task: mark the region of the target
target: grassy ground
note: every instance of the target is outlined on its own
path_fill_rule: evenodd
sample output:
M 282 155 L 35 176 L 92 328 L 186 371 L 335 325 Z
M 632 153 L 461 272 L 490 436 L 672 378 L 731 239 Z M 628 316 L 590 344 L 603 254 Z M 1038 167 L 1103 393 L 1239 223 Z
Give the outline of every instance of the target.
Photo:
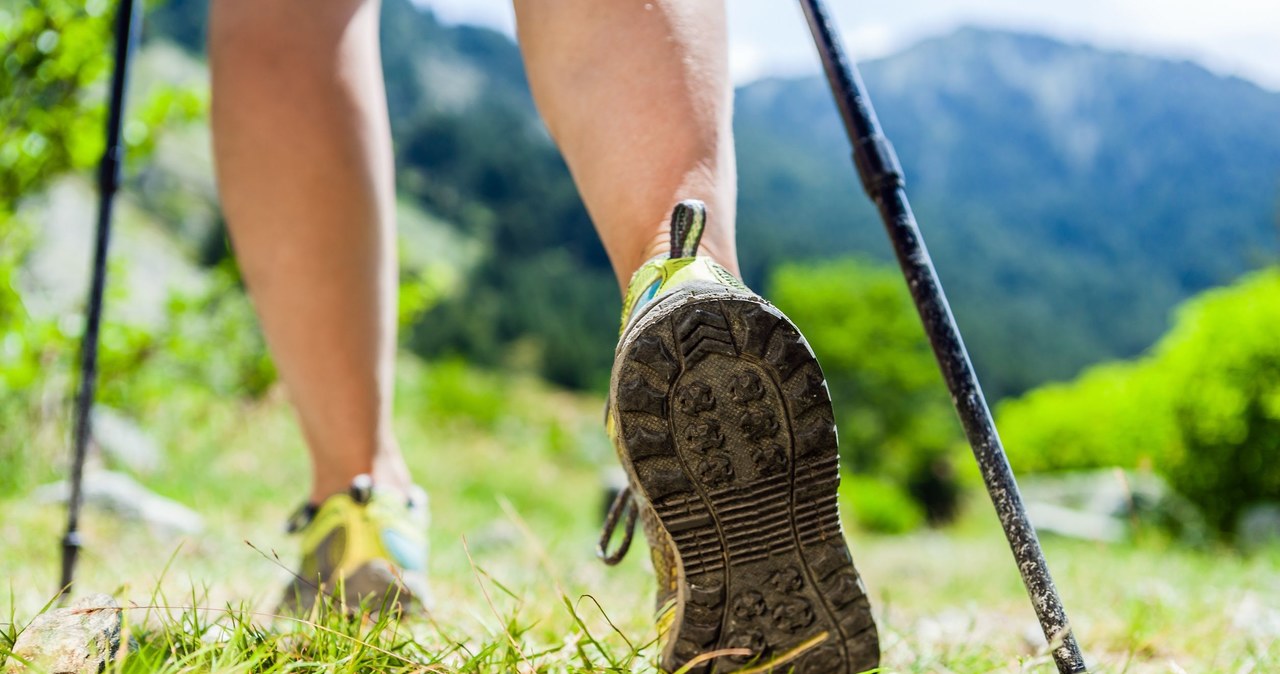
M 280 395 L 253 403 L 218 402 L 198 394 L 174 396 L 148 406 L 145 423 L 172 453 L 164 468 L 141 478 L 151 489 L 197 508 L 206 518 L 206 533 L 179 541 L 102 513 L 87 512 L 78 590 L 111 592 L 127 607 L 128 630 L 142 648 L 118 664 L 126 671 L 517 671 L 521 672 L 652 671 L 656 652 L 650 614 L 653 584 L 642 545 L 617 569 L 601 566 L 592 554 L 601 510 L 601 476 L 613 453 L 600 428 L 601 400 L 552 391 L 536 382 L 445 365 L 424 373 L 421 365 L 405 362 L 400 393 L 398 426 L 415 473 L 432 494 L 432 571 L 437 605 L 432 618 L 395 625 L 328 618 L 313 624 L 286 622 L 269 615 L 296 551 L 281 524 L 300 498 L 306 473 L 300 437 Z M 1225 551 L 1193 551 L 1153 540 L 1114 547 L 1049 538 L 1045 547 L 1094 672 L 1280 672 L 1280 551 L 1244 557 Z M 886 672 L 1052 672 L 1030 609 L 989 505 L 977 500 L 963 520 L 951 529 L 894 538 L 851 533 L 854 552 L 878 613 Z M 0 614 L 0 634 L 13 635 L 48 601 L 56 581 L 61 509 L 15 499 L 0 502 Z M 7 640 L 0 635 L 0 664 Z

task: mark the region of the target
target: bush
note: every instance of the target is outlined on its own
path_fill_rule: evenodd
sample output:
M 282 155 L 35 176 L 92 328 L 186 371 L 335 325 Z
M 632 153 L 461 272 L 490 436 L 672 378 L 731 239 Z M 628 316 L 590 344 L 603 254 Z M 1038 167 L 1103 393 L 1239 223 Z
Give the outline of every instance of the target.
M 61 389 L 69 383 L 60 373 L 66 372 L 71 360 L 73 342 L 54 321 L 36 321 L 29 316 L 16 287 L 19 268 L 30 243 L 29 229 L 11 221 L 0 226 L 0 499 L 33 481 L 51 478 L 50 468 L 56 460 L 52 454 L 62 446 L 52 447 L 48 432 L 41 432 L 51 418 L 63 411 L 62 405 L 53 404 L 60 399 Z
M 897 484 L 882 478 L 847 474 L 842 477 L 838 498 L 858 527 L 867 531 L 891 534 L 907 533 L 921 526 L 925 520 L 924 512 L 912 497 Z
M 1182 306 L 1172 329 L 1149 354 L 1135 361 L 1097 366 L 1072 383 L 1049 385 L 999 407 L 1000 427 L 1015 469 L 1029 471 L 1099 468 L 1109 466 L 1152 469 L 1167 477 L 1172 487 L 1200 507 L 1208 523 L 1224 534 L 1231 534 L 1241 513 L 1252 504 L 1280 500 L 1280 392 L 1280 272 L 1279 268 L 1251 274 L 1232 286 L 1203 293 Z
M 1172 415 L 1173 391 L 1164 372 L 1152 362 L 1143 361 L 1102 364 L 1089 369 L 1074 382 L 1050 384 L 1034 390 L 1020 398 L 998 404 L 999 429 L 1012 466 L 1017 472 L 1072 471 L 1111 466 L 1140 469 L 1168 466 L 1180 452 L 1179 433 Z
M 427 364 L 413 379 L 418 390 L 405 391 L 404 404 L 412 407 L 416 413 L 430 418 L 465 420 L 481 428 L 492 430 L 501 422 L 509 406 L 508 383 L 500 376 L 471 367 L 464 359 L 449 358 Z
M 873 475 L 897 487 L 899 494 L 914 494 L 933 522 L 947 521 L 957 506 L 958 490 L 949 464 L 957 447 L 963 447 L 963 437 L 936 362 L 901 275 L 893 268 L 863 260 L 842 260 L 780 267 L 770 278 L 769 295 L 799 326 L 818 356 L 830 388 L 839 427 L 842 460 L 852 471 Z
M 115 2 L 80 2 L 72 0 L 36 0 L 16 8 L 0 10 L 0 140 L 0 228 L 4 228 L 19 200 L 42 189 L 53 176 L 90 167 L 99 162 L 105 143 L 103 136 L 105 112 L 101 84 L 112 66 L 111 31 Z M 202 93 L 162 83 L 152 83 L 144 99 L 130 102 L 123 135 L 128 160 L 136 161 L 154 148 L 158 128 L 171 123 L 196 119 L 207 107 Z
M 226 261 L 210 272 L 208 288 L 189 294 L 174 293 L 170 296 L 163 325 L 151 330 L 115 323 L 104 328 L 103 400 L 120 408 L 126 408 L 130 400 L 150 401 L 162 398 L 174 387 L 194 384 L 219 396 L 255 398 L 265 394 L 278 377 L 270 357 L 251 304 L 240 286 L 239 275 L 231 261 Z
M 1222 531 L 1234 531 L 1239 517 L 1247 506 L 1268 501 L 1280 501 L 1280 267 L 1246 277 L 1234 286 L 1204 293 L 1181 308 L 1175 328 L 1161 341 L 1156 356 L 1174 380 L 1176 391 L 1172 414 L 1182 440 L 1183 450 L 1169 468 L 1168 475 L 1173 486 L 1201 507 L 1210 523 Z

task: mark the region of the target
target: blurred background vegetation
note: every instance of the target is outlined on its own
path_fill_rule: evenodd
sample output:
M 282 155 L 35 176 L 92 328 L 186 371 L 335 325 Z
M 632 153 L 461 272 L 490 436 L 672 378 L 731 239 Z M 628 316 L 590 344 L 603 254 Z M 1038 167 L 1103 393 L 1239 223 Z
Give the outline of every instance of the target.
M 1018 471 L 1025 474 L 1117 468 L 1161 477 L 1195 507 L 1215 537 L 1231 541 L 1248 513 L 1280 503 L 1280 280 L 1276 218 L 1280 181 L 1280 94 L 1185 63 L 1116 54 L 1016 33 L 965 28 L 864 67 L 887 131 L 900 150 L 916 209 Z M 504 414 L 492 378 L 533 376 L 591 397 L 606 386 L 620 307 L 612 274 L 565 168 L 532 106 L 516 46 L 501 34 L 471 26 L 448 26 L 406 0 L 384 1 L 383 48 L 400 188 L 403 347 L 451 392 L 429 411 L 496 425 Z M 833 106 L 821 80 L 769 79 L 740 87 L 736 107 L 741 182 L 740 233 L 745 279 L 794 317 L 818 352 L 837 404 L 848 495 L 863 527 L 893 532 L 950 521 L 977 483 L 951 404 L 874 214 L 859 192 Z M 229 250 L 210 173 L 203 0 L 150 3 L 126 129 L 129 152 L 103 344 L 101 401 L 141 419 L 178 395 L 211 405 L 250 404 L 273 391 L 275 377 Z M 113 4 L 104 0 L 0 1 L 0 500 L 17 497 L 60 473 L 93 214 L 92 169 L 99 156 Z

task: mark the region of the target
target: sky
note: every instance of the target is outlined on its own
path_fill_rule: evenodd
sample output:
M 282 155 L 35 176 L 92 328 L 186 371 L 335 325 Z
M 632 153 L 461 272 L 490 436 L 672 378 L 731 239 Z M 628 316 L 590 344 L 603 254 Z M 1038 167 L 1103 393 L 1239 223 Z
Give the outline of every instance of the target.
M 855 58 L 866 59 L 887 55 L 926 37 L 943 34 L 965 24 L 1022 30 L 1102 47 L 1200 63 L 1214 72 L 1243 77 L 1275 91 L 1280 91 L 1280 0 L 957 0 L 827 0 L 827 4 L 845 38 L 847 48 Z M 730 17 L 730 58 L 734 81 L 741 83 L 765 76 L 818 73 L 819 66 L 798 3 L 781 0 L 727 0 Z M 446 22 L 480 24 L 514 35 L 514 17 L 509 0 L 413 0 L 420 5 L 430 7 Z

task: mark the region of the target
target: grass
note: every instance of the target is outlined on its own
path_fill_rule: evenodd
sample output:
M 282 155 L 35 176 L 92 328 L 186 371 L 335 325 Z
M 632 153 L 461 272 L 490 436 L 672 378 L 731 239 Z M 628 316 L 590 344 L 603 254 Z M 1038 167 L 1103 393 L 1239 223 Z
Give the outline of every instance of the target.
M 94 510 L 86 511 L 78 593 L 107 591 L 124 604 L 127 629 L 139 647 L 114 665 L 122 672 L 654 672 L 653 583 L 642 545 L 619 568 L 602 567 L 592 554 L 602 509 L 602 476 L 613 453 L 600 427 L 601 400 L 554 390 L 517 375 L 486 374 L 456 363 L 427 367 L 406 359 L 400 374 L 398 430 L 415 474 L 432 495 L 431 570 L 436 604 L 430 620 L 389 621 L 321 614 L 300 623 L 270 614 L 296 552 L 281 523 L 300 498 L 306 468 L 301 439 L 283 398 L 276 392 L 256 402 L 218 400 L 196 389 L 148 403 L 141 412 L 145 424 L 171 453 L 164 467 L 139 478 L 152 489 L 194 507 L 206 517 L 206 532 L 179 540 Z M 1153 538 L 1119 546 L 1047 538 L 1046 551 L 1094 672 L 1280 672 L 1280 550 L 1245 557 L 1222 549 L 1192 550 Z M 954 528 L 890 537 L 851 532 L 852 545 L 878 614 L 886 672 L 1053 672 L 1029 605 L 991 509 L 979 496 Z M 16 497 L 0 502 L 0 644 L 0 667 L 16 633 L 44 606 L 55 589 L 62 510 Z M 43 433 L 37 451 L 57 451 L 57 433 Z

